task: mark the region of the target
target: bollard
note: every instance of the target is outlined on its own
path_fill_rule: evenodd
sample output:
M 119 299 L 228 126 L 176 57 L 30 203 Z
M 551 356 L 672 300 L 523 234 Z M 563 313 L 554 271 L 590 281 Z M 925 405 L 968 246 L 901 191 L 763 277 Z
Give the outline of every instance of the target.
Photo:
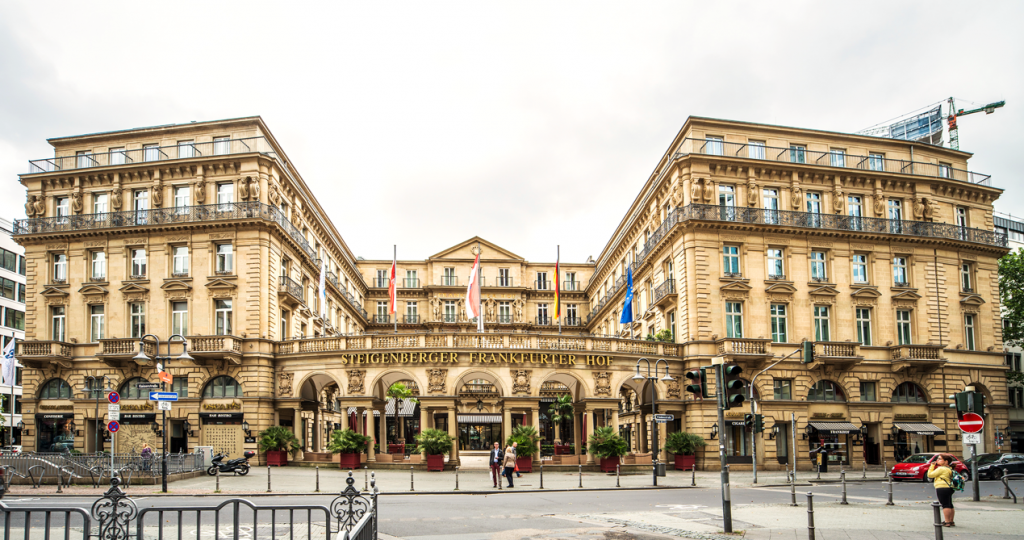
M 219 481 L 220 471 L 219 466 L 216 470 L 216 475 L 215 473 L 216 481 L 216 486 L 215 493 L 220 493 Z
M 887 467 L 887 461 L 885 460 L 883 460 L 883 471 L 886 478 L 890 477 L 889 476 L 889 471 Z
M 808 536 L 809 540 L 815 540 L 815 530 L 813 512 L 813 493 L 809 492 L 808 491 L 807 495 L 808 509 Z
M 268 464 L 267 468 L 268 472 L 268 486 L 267 493 L 271 493 L 272 492 L 271 487 L 271 468 Z M 219 472 L 219 467 L 218 470 Z
M 58 488 L 56 493 L 60 494 L 64 492 L 62 492 L 63 477 L 63 473 L 62 469 L 57 471 L 58 475 Z
M 455 491 L 459 490 L 459 479 L 458 474 L 459 476 L 459 466 L 455 466 Z
M 935 501 L 931 503 L 933 510 L 934 519 L 935 539 L 937 540 L 943 540 L 943 524 L 944 522 L 939 502 Z
M 819 462 L 817 465 L 817 479 L 819 480 L 821 479 L 820 475 L 821 471 L 821 465 Z
M 840 504 L 843 505 L 848 505 L 847 498 L 847 488 L 845 476 L 845 471 L 841 471 L 842 494 L 842 498 Z
M 696 486 L 695 479 L 695 464 L 691 467 L 692 475 L 691 482 L 691 486 L 695 487 Z
M 795 482 L 795 475 L 790 476 L 791 492 L 791 506 L 795 507 L 798 506 L 796 499 Z
M 888 500 L 886 504 L 888 506 L 894 505 L 893 500 L 893 484 L 891 476 L 888 479 L 887 489 L 888 493 Z
M 319 493 L 320 492 L 319 483 L 319 466 L 316 466 L 316 487 L 315 492 Z
M 414 467 L 410 465 L 410 491 L 414 491 Z
M 539 489 L 544 489 L 543 482 L 543 475 L 544 467 L 543 462 L 541 462 L 540 467 L 540 485 Z
M 499 473 L 498 480 L 498 487 L 499 491 L 503 491 L 503 483 L 505 482 L 505 478 L 501 475 Z
M 866 479 L 867 478 L 866 473 L 866 461 L 863 461 L 863 470 L 862 479 Z
M 617 488 L 621 487 L 620 484 L 620 473 L 619 466 L 617 463 L 616 468 L 616 486 Z
M 368 466 L 364 466 L 364 492 L 369 490 L 368 489 L 368 483 L 369 479 Z
M 582 488 L 582 464 L 580 464 L 578 465 L 579 471 L 579 488 Z

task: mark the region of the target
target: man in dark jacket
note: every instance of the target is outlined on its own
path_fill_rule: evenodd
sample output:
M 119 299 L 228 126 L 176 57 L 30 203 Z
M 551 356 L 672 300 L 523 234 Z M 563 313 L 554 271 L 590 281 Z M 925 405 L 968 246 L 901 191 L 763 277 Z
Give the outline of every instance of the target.
M 494 442 L 493 447 L 489 454 L 488 462 L 493 482 L 493 487 L 498 487 L 498 482 L 501 481 L 501 470 L 504 457 L 504 452 L 501 450 L 498 442 Z

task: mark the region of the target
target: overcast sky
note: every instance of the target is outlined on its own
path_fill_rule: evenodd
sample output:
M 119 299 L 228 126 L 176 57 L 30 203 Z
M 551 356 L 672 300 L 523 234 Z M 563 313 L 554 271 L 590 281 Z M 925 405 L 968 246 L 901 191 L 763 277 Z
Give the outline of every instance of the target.
M 388 259 L 395 243 L 401 258 L 419 260 L 477 234 L 533 261 L 552 261 L 560 243 L 564 260 L 578 262 L 598 254 L 687 116 L 694 115 L 852 132 L 953 96 L 981 104 L 1005 98 L 1007 106 L 994 114 L 969 116 L 960 121 L 961 148 L 975 153 L 970 169 L 993 175 L 993 185 L 1007 190 L 996 209 L 1024 215 L 1021 146 L 1012 130 L 1024 124 L 1022 85 L 1024 2 L 989 3 L 973 8 L 962 2 L 665 2 L 319 2 L 178 2 L 171 4 L 92 2 L 2 2 L 0 12 L 0 216 L 24 218 L 24 191 L 16 176 L 27 171 L 27 160 L 53 156 L 45 138 L 135 127 L 253 115 L 262 115 L 357 256 Z

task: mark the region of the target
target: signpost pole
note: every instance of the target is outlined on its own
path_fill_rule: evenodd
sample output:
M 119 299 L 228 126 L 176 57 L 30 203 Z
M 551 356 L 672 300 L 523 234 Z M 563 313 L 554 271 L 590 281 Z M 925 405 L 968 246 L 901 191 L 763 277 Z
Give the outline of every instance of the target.
M 161 408 L 162 422 L 162 431 L 161 435 L 162 443 L 162 466 L 161 477 L 162 492 L 167 494 L 167 454 L 166 450 L 167 442 L 167 437 L 166 408 Z M 165 384 L 161 381 L 161 391 L 165 390 Z
M 723 366 L 725 362 L 723 357 L 715 357 L 711 360 L 715 368 L 716 378 L 717 410 L 719 427 L 719 447 L 721 478 L 721 486 L 723 509 L 723 525 L 724 532 L 729 533 L 733 532 L 731 510 L 731 499 L 729 473 L 729 467 L 727 463 L 725 441 L 729 431 L 726 427 L 724 415 L 724 404 L 727 396 L 724 390 L 724 381 Z
M 977 444 L 971 444 L 972 452 L 971 477 L 973 492 L 972 500 L 976 502 L 980 500 L 979 485 L 977 469 Z

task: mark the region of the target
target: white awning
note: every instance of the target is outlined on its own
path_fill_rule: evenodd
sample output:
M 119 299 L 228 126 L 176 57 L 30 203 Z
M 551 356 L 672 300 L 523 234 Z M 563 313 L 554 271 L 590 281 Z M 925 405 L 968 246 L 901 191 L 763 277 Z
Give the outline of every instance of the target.
M 481 424 L 489 424 L 502 423 L 502 416 L 495 414 L 458 414 L 457 419 L 458 423 Z
M 928 435 L 939 435 L 944 434 L 944 430 L 941 429 L 933 424 L 927 423 L 897 423 L 893 425 L 898 429 L 905 432 L 910 433 Z
M 409 400 L 403 400 L 402 407 L 399 413 L 399 417 L 413 417 L 415 414 L 416 407 L 419 403 Z M 395 398 L 389 398 L 386 404 L 385 413 L 388 417 L 394 417 L 395 411 Z

